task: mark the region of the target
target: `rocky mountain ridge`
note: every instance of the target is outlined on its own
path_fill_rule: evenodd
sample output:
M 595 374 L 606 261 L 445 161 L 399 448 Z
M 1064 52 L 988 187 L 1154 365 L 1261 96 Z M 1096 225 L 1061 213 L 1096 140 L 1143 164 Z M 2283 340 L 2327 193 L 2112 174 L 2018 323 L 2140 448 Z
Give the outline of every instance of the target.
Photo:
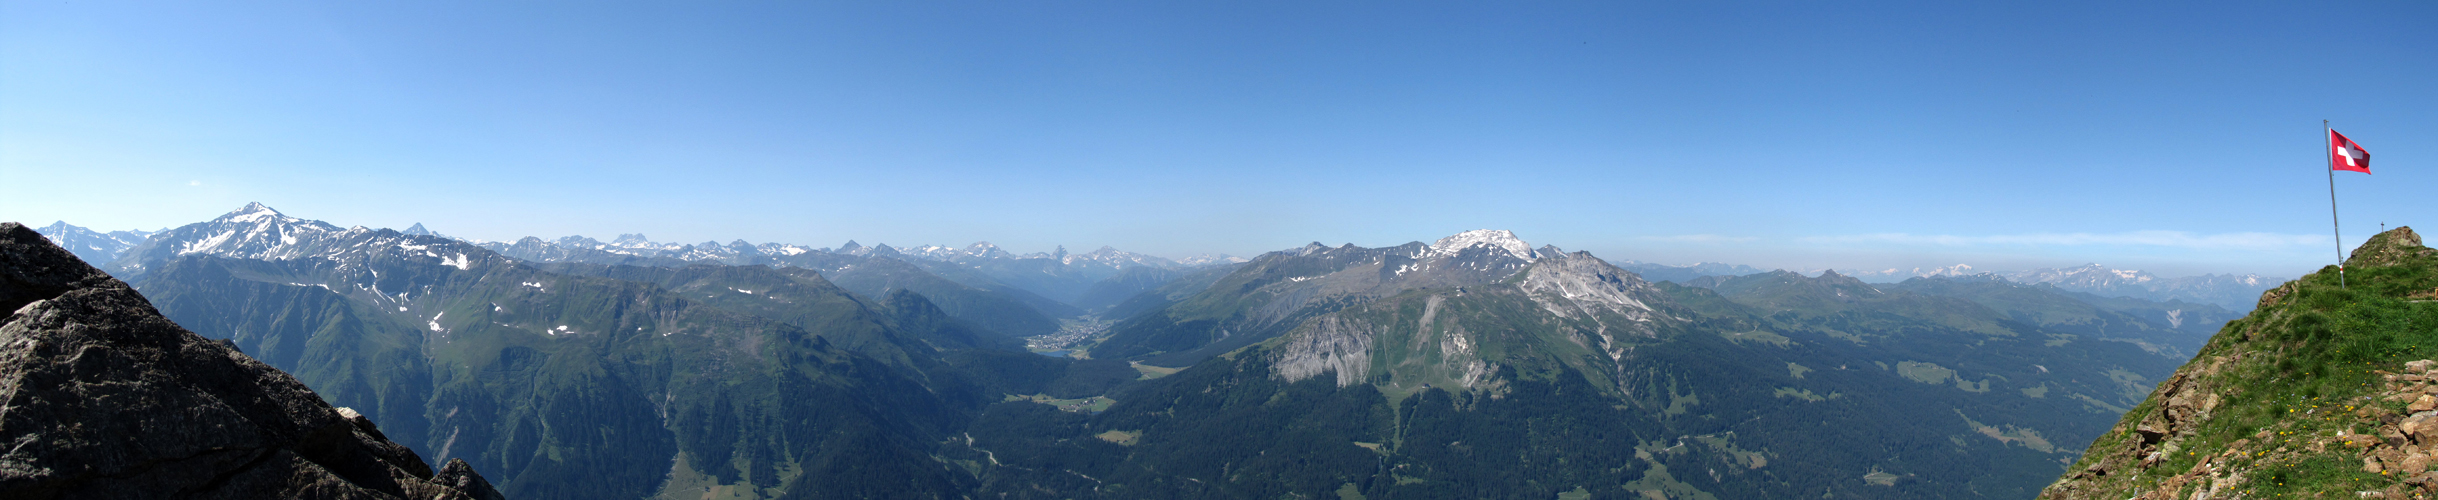
M 1316 242 L 1301 247 L 1264 254 L 1187 296 L 1165 305 L 1159 313 L 1136 315 L 1113 327 L 1109 337 L 1092 350 L 1096 356 L 1130 358 L 1157 354 L 1163 357 L 1149 362 L 1182 365 L 1277 336 L 1305 319 L 1420 288 L 1451 288 L 1489 284 L 1520 275 L 1538 259 L 1566 257 L 1554 246 L 1536 250 L 1506 230 L 1473 230 L 1443 238 L 1432 244 L 1413 242 L 1393 247 L 1365 248 L 1347 244 L 1333 248 Z
M 2060 269 L 2036 269 L 2004 274 L 2007 279 L 2026 284 L 2048 284 L 2067 290 L 2107 296 L 2120 296 L 2162 301 L 2171 300 L 2216 304 L 2235 311 L 2246 311 L 2253 306 L 2258 293 L 2286 280 L 2254 274 L 2215 274 L 2170 278 L 2161 277 L 2139 270 L 2114 269 L 2096 264 Z
M 2438 323 L 2438 254 L 2407 226 L 2372 236 L 2345 261 L 2349 282 L 2340 284 L 2335 265 L 2264 292 L 2250 315 L 2226 324 L 2200 352 L 2092 444 L 2070 471 L 2043 491 L 2042 498 L 2076 499 L 2265 498 L 2277 497 L 2424 498 L 2438 494 L 2438 473 L 2428 470 L 2438 445 L 2438 390 L 2429 384 L 2438 373 L 2438 332 L 2428 326 Z
M 452 460 L 437 473 L 410 449 L 390 441 L 370 420 L 348 408 L 333 408 L 297 380 L 219 342 L 206 340 L 164 319 L 135 291 L 14 222 L 0 225 L 0 308 L 11 311 L 0 326 L 0 440 L 12 443 L 0 456 L 0 496 L 15 498 L 348 498 L 499 499 L 499 493 L 462 461 Z
M 1484 336 L 1515 336 L 1455 311 L 1474 309 L 1456 305 L 1512 294 L 1564 324 L 1546 344 L 1570 343 L 1590 351 L 1590 359 L 1559 360 L 1561 364 L 1599 376 L 1603 386 L 1615 387 L 1614 377 L 1631 345 L 1658 337 L 1654 319 L 1664 318 L 1648 302 L 1666 301 L 1658 288 L 1585 252 L 1566 254 L 1551 247 L 1533 253 L 1534 263 L 1513 279 L 1437 291 L 1420 291 L 1317 317 L 1284 334 L 1272 353 L 1274 373 L 1289 383 L 1333 372 L 1340 387 L 1387 379 L 1389 389 L 1408 392 L 1431 386 L 1471 389 L 1490 382 L 1510 359 L 1487 354 Z M 1512 247 L 1501 242 L 1441 240 L 1457 250 L 1484 244 L 1515 257 Z M 1421 302 L 1418 315 L 1409 302 Z
M 105 263 L 112 261 L 127 250 L 140 244 L 158 231 L 123 230 L 104 233 L 58 221 L 51 225 L 35 230 L 56 245 L 68 250 L 86 262 Z
M 529 236 L 512 243 L 477 242 L 481 246 L 515 258 L 540 263 L 579 263 L 676 267 L 702 263 L 794 266 L 839 273 L 855 263 L 873 259 L 892 259 L 907 262 L 927 272 L 977 290 L 1023 290 L 1015 300 L 1026 301 L 1051 318 L 1071 317 L 1102 308 L 1159 284 L 1146 282 L 1136 275 L 1118 283 L 1103 283 L 1131 269 L 1145 267 L 1179 272 L 1193 267 L 1159 257 L 1122 251 L 1106 246 L 1091 252 L 1070 255 L 1063 247 L 1048 253 L 1015 254 L 983 241 L 961 248 L 935 245 L 901 248 L 884 245 L 865 246 L 852 240 L 835 249 L 776 243 L 752 244 L 741 239 L 724 245 L 713 242 L 689 245 L 653 242 L 639 234 L 627 234 L 607 243 L 580 236 L 568 236 L 552 242 Z M 1026 329 L 1025 335 L 1045 333 Z
M 205 335 L 229 339 L 269 364 L 295 373 L 324 396 L 384 422 L 383 431 L 411 449 L 440 456 L 461 456 L 497 480 L 502 491 L 523 498 L 584 498 L 700 495 L 703 488 L 823 496 L 942 496 L 956 488 L 956 474 L 925 458 L 920 451 L 980 401 L 973 379 L 946 365 L 937 350 L 992 342 L 913 298 L 859 297 L 809 271 L 756 266 L 640 267 L 621 279 L 547 270 L 461 241 L 382 230 L 305 231 L 279 227 L 285 221 L 258 215 L 226 232 L 227 221 L 200 223 L 147 242 L 158 248 L 236 248 L 248 259 L 202 251 L 155 260 L 121 260 L 148 269 L 138 284 L 165 315 Z M 796 416 L 783 422 L 737 415 L 738 407 Z M 869 475 L 901 478 L 891 482 L 836 479 Z M 1051 361 L 1026 352 L 1005 354 Z
M 780 243 L 712 242 L 689 244 L 654 242 L 640 234 L 623 234 L 608 243 L 578 235 L 551 240 L 529 237 L 512 242 L 466 241 L 504 255 L 540 263 L 570 262 L 675 267 L 698 263 L 741 265 L 797 265 L 838 260 L 824 255 L 903 258 L 944 277 L 976 289 L 1015 288 L 1079 309 L 1075 312 L 1042 310 L 1053 317 L 1110 308 L 1127 297 L 1110 297 L 1119 283 L 1102 283 L 1131 268 L 1150 267 L 1182 272 L 1205 266 L 1249 262 L 1244 258 L 1210 253 L 1176 260 L 1102 247 L 1091 252 L 1069 253 L 1063 246 L 1051 252 L 1014 254 L 985 241 L 962 247 L 931 245 L 901 248 L 884 245 L 865 246 L 853 241 L 834 249 Z M 2253 293 L 2283 279 L 2247 274 L 2208 275 L 2168 278 L 2137 270 L 2122 270 L 2091 264 L 2079 267 L 1998 273 L 2003 278 L 2026 284 L 2047 283 L 2064 290 L 2114 297 L 2215 304 L 2236 311 L 2248 310 Z M 91 262 L 111 263 L 122 253 L 141 245 L 154 231 L 95 232 L 61 222 L 41 230 Z M 1749 266 L 1709 263 L 1678 266 L 1622 260 L 1620 266 L 1653 281 L 1687 282 L 1705 276 L 1740 276 L 1766 271 Z M 1911 278 L 1985 274 L 1967 264 L 1942 267 L 1845 272 L 1869 282 L 1893 282 Z M 177 253 L 210 252 L 226 256 L 276 256 L 279 244 L 259 245 L 251 252 L 239 244 L 230 248 L 177 249 Z M 265 233 L 275 238 L 334 230 L 301 220 L 281 220 L 280 224 L 297 226 Z M 426 229 L 418 222 L 400 234 L 452 238 Z M 234 214 L 262 211 L 277 212 L 256 202 Z M 142 269 L 102 266 L 134 278 Z M 1132 285 L 1124 290 L 1136 294 L 1150 289 Z M 1143 283 L 1138 275 L 1123 282 Z
M 1136 300 L 1154 302 L 1088 351 L 1092 358 L 1134 361 L 1149 374 L 1190 361 L 1183 371 L 1114 390 L 1103 413 L 1064 415 L 1023 402 L 994 405 L 977 421 L 970 453 L 984 463 L 985 492 L 1085 497 L 1327 498 L 1631 497 L 1654 498 L 2019 498 L 2033 495 L 2076 457 L 2070 446 L 2098 435 L 2180 359 L 2138 347 L 2170 326 L 2067 297 L 2057 290 L 1998 281 L 1873 284 L 1837 274 L 1767 273 L 1711 280 L 1716 290 L 1648 281 L 1595 257 L 1479 232 L 1471 236 L 1381 248 L 1313 244 L 1263 255 L 1225 275 L 1186 277 Z
M 144 242 L 129 249 L 104 268 L 113 275 L 136 281 L 153 266 L 182 256 L 198 254 L 247 259 L 274 260 L 328 256 L 343 249 L 331 247 L 329 242 L 381 231 L 398 234 L 394 231 L 369 229 L 361 226 L 344 229 L 324 222 L 290 217 L 259 203 L 253 203 L 212 220 L 158 232 Z
M 1885 281 L 1889 282 L 1920 277 L 1966 276 L 1977 274 L 1973 266 L 1960 263 L 1952 266 L 1903 269 L 1892 268 L 1874 271 L 1850 270 L 1844 274 L 1866 281 L 1878 282 Z
M 480 246 L 536 262 L 560 262 L 585 252 L 599 252 L 642 259 L 672 259 L 690 262 L 752 263 L 755 258 L 791 256 L 817 252 L 864 256 L 899 256 L 963 264 L 999 260 L 1049 259 L 1068 265 L 1094 264 L 1117 267 L 1144 266 L 1167 268 L 1194 267 L 1167 258 L 1118 250 L 1107 245 L 1086 253 L 1070 253 L 1062 246 L 1053 251 L 1019 254 L 1007 251 L 989 242 L 979 242 L 963 247 L 936 245 L 897 247 L 884 244 L 869 247 L 852 240 L 834 249 L 773 242 L 756 244 L 739 239 L 726 244 L 710 241 L 693 244 L 656 242 L 641 234 L 621 234 L 618 238 L 605 242 L 579 235 L 565 236 L 552 241 L 530 236 L 513 242 L 469 241 Z

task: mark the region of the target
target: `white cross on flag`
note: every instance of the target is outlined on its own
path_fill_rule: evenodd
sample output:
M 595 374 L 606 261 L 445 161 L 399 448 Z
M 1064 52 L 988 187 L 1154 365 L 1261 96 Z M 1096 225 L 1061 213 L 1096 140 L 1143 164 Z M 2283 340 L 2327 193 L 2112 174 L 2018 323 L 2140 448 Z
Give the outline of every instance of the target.
M 2330 162 L 2332 170 L 2354 171 L 2369 174 L 2369 154 L 2357 144 L 2337 132 L 2329 130 L 2329 139 Z

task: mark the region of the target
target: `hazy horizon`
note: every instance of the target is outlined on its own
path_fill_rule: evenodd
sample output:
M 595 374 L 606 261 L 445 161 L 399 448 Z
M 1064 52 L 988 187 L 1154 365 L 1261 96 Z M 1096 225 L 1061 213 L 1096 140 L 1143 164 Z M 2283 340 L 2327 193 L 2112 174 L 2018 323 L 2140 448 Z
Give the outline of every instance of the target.
M 962 249 L 975 245 L 989 244 L 1016 255 L 1047 254 L 1062 246 L 1070 253 L 1088 253 L 1107 245 L 1076 246 L 1072 245 L 1056 245 L 1048 249 L 1011 248 L 988 241 L 978 241 L 961 244 L 934 242 L 921 243 L 866 241 L 850 238 L 839 243 L 826 245 L 814 242 L 772 241 L 747 241 L 752 244 L 778 243 L 810 247 L 825 251 L 835 251 L 849 241 L 864 246 L 888 245 L 900 249 L 940 246 Z M 1702 264 L 1744 265 L 1764 270 L 1790 270 L 1817 277 L 1824 271 L 1839 271 L 1843 274 L 1878 275 L 1913 272 L 1916 268 L 1812 267 L 1776 266 L 1749 263 L 1710 260 L 1673 262 L 1650 261 L 1592 253 L 1596 256 L 1616 264 L 1647 263 L 1684 267 Z M 606 243 L 629 234 L 640 235 L 655 243 L 668 244 L 728 244 L 717 239 L 692 242 L 653 238 L 647 233 L 619 233 L 612 235 L 530 235 L 501 239 L 469 238 L 425 225 L 425 229 L 444 236 L 476 242 L 513 242 L 529 236 L 551 242 L 568 237 L 587 237 Z M 1934 268 L 1961 265 L 1969 266 L 1972 273 L 1992 273 L 2005 274 L 2011 272 L 2079 266 L 2075 264 L 2041 265 L 2009 268 L 1992 266 L 1987 263 L 1958 262 L 1944 266 L 1915 266 L 1923 268 Z M 1184 260 L 1191 257 L 1229 256 L 1248 259 L 1270 252 L 1293 250 L 1301 245 L 1240 253 L 1210 252 L 1158 255 L 1154 256 L 1175 260 Z M 1333 247 L 1349 244 L 1364 247 L 1386 247 L 1412 243 L 1433 244 L 1438 236 L 1395 243 L 1361 244 L 1353 242 L 1331 243 L 1316 240 L 1311 242 Z M 2261 274 L 2257 273 L 2201 273 L 2171 274 L 2094 262 L 2087 262 L 2080 265 L 2096 264 L 2120 270 L 2142 270 L 2168 278 L 2207 274 Z M 54 221 L 105 233 L 119 230 L 158 231 L 173 229 L 184 224 L 150 230 L 127 228 L 117 229 L 88 227 L 64 220 Z M 373 229 L 403 230 L 405 227 L 368 226 L 322 220 L 340 227 L 362 226 Z M 1536 247 L 1556 244 L 1533 240 L 1519 233 L 1517 237 Z M 320 219 L 280 211 L 283 215 L 310 220 Z M 2289 279 L 2293 277 L 2268 273 L 2268 277 Z M 50 226 L 46 224 L 26 223 L 37 228 Z M 1583 250 L 1557 245 L 1568 251 Z M 264 205 L 277 211 L 279 207 Z M 409 227 L 422 223 L 408 223 Z M 1112 247 L 1121 251 L 1130 250 Z
M 1614 261 L 1727 263 L 1811 271 L 1968 265 L 1995 271 L 2096 264 L 2173 276 L 2213 273 L 2296 277 L 2335 261 L 2317 122 L 2327 119 L 2373 154 L 2375 175 L 2338 174 L 2347 249 L 2380 228 L 2438 220 L 2425 188 L 2434 184 L 2438 66 L 2438 5 L 1813 4 L 1637 5 L 958 3 L 917 4 L 612 6 L 576 3 L 101 5 L 0 0 L 0 175 L 21 191 L 0 199 L 0 221 L 146 230 L 207 220 L 252 201 L 333 225 L 429 229 L 475 240 L 645 234 L 660 242 L 945 245 L 990 241 L 1016 253 L 1113 248 L 1167 257 L 1222 253 L 1247 257 L 1312 242 L 1382 247 L 1488 227 Z

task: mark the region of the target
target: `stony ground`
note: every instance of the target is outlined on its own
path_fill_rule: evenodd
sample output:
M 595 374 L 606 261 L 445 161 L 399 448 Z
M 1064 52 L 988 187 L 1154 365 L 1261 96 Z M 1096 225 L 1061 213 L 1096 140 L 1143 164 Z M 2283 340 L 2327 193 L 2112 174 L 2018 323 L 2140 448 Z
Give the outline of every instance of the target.
M 2296 410 L 2297 417 L 2228 444 L 2219 453 L 2200 458 L 2180 470 L 2157 470 L 2181 449 L 2173 445 L 2152 447 L 2139 460 L 2116 467 L 2091 467 L 2069 478 L 2089 480 L 2134 469 L 2133 474 L 2167 474 L 2133 499 L 2148 500 L 2230 498 L 2258 498 L 2263 491 L 2257 471 L 2295 465 L 2332 456 L 2348 457 L 2348 465 L 2358 463 L 2361 476 L 2352 498 L 2438 498 L 2438 439 L 2438 360 L 2411 361 L 2403 373 L 2380 372 L 2387 385 L 2374 396 L 2348 404 L 2332 401 Z M 2169 407 L 2204 411 L 2215 404 L 2205 401 Z M 2079 498 L 2073 491 L 2053 487 L 2046 497 Z
M 2335 266 L 2267 292 L 2251 316 L 2231 322 L 2191 362 L 2158 386 L 2149 399 L 2127 413 L 2115 429 L 2096 440 L 2063 478 L 2043 491 L 2042 498 L 2095 500 L 2257 498 L 2438 498 L 2438 413 L 2438 360 L 2438 320 L 2438 255 L 2406 227 L 2376 236 L 2348 260 L 2352 284 L 2341 284 Z

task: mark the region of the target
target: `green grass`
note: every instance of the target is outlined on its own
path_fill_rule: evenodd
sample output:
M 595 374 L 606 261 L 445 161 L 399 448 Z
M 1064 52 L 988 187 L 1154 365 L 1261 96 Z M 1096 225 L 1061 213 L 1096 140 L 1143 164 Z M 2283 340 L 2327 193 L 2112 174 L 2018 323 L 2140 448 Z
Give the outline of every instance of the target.
M 1114 404 L 1115 400 L 1102 396 L 1093 396 L 1085 398 L 1071 399 L 1062 399 L 1044 394 L 1022 395 L 1011 395 L 1004 396 L 1003 401 L 1028 401 L 1052 406 L 1064 411 L 1098 413 L 1106 410 L 1110 406 Z
M 1136 444 L 1143 432 L 1139 430 L 1133 431 L 1111 430 L 1095 435 L 1095 437 L 1105 441 L 1123 446 L 1132 446 Z
M 1719 332 L 1720 336 L 1734 342 L 1757 342 L 1775 345 L 1782 347 L 1790 346 L 1792 341 L 1789 337 L 1773 332 L 1757 330 L 1755 331 L 1730 333 L 1726 332 Z
M 2315 496 L 2319 493 L 2338 493 L 2350 497 L 2354 491 L 2382 489 L 2400 478 L 2362 471 L 2359 459 L 2332 453 L 2324 453 L 2311 456 L 2296 463 L 2286 463 L 2269 465 L 2255 471 L 2254 479 L 2244 491 L 2247 495 L 2262 498 Z
M 1806 401 L 1815 402 L 1825 401 L 1837 395 L 1825 396 L 1820 396 L 1808 390 L 1784 387 L 1776 388 L 1773 395 L 1776 397 L 1790 397 Z
M 1954 376 L 1956 372 L 1933 363 L 1905 361 L 1898 364 L 1897 371 L 1900 375 L 1912 380 L 1927 384 L 1941 384 L 1946 382 Z
M 2340 446 L 2312 452 L 2305 446 L 2314 440 L 2373 430 L 2378 423 L 2356 413 L 2363 405 L 2381 405 L 2390 413 L 2400 412 L 2404 403 L 2364 399 L 2386 390 L 2380 371 L 2399 372 L 2407 361 L 2438 358 L 2438 304 L 2424 300 L 2438 284 L 2438 259 L 2415 255 L 2393 265 L 2368 266 L 2355 263 L 2342 287 L 2333 266 L 2286 286 L 2283 300 L 2230 323 L 2204 347 L 2186 373 L 2214 359 L 2234 359 L 2218 374 L 2198 379 L 2223 397 L 2217 409 L 2189 435 L 2162 444 L 2164 460 L 2138 479 L 2125 482 L 2126 493 L 2156 489 L 2165 475 L 2188 470 L 2211 455 L 2221 455 L 2241 440 L 2244 453 L 2221 460 L 2251 471 L 2241 494 L 2249 497 L 2338 496 L 2351 498 L 2356 491 L 2385 489 L 2403 478 L 2362 471 L 2361 452 Z M 2130 431 L 2107 434 L 2094 444 L 2077 470 L 2138 438 Z M 2146 401 L 2127 414 L 2124 428 L 2154 412 L 2159 402 Z M 2148 381 L 2119 380 L 2130 387 Z M 2196 485 L 2189 485 L 2177 496 L 2188 495 Z
M 1159 378 L 1174 374 L 1184 369 L 1182 368 L 1173 368 L 1148 365 L 1137 362 L 1129 361 L 1131 366 L 1142 373 L 1141 377 L 1137 380 L 1147 380 Z

